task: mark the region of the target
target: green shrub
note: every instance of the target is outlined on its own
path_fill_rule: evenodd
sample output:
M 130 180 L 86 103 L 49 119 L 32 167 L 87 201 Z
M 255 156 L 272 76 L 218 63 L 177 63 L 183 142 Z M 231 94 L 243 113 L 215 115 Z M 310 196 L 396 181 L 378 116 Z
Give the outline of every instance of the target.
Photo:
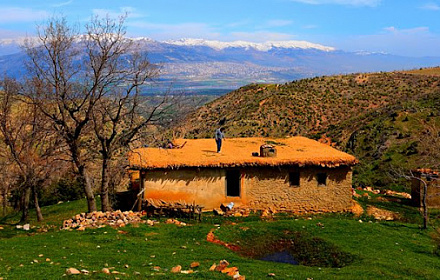
M 77 200 L 84 197 L 84 188 L 82 183 L 75 177 L 65 177 L 52 184 L 48 187 L 44 189 L 40 192 L 40 206 L 43 206 L 55 204 L 61 201 L 68 201 Z

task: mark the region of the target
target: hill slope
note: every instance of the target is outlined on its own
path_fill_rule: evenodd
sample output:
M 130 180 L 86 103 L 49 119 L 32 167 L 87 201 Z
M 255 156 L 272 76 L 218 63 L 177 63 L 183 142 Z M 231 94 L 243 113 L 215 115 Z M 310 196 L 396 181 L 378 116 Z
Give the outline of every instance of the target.
M 302 135 L 317 139 L 330 137 L 333 144 L 341 149 L 354 154 L 362 161 L 355 171 L 357 184 L 374 185 L 383 185 L 393 183 L 387 173 L 390 168 L 434 167 L 439 160 L 432 153 L 432 147 L 438 145 L 434 134 L 440 131 L 440 82 L 439 69 L 419 71 L 344 75 L 306 79 L 280 85 L 272 84 L 268 85 L 254 84 L 243 87 L 207 104 L 191 115 L 178 128 L 182 135 L 189 138 L 197 138 L 212 137 L 214 129 L 223 122 L 229 137 L 264 136 L 279 137 L 293 135 Z

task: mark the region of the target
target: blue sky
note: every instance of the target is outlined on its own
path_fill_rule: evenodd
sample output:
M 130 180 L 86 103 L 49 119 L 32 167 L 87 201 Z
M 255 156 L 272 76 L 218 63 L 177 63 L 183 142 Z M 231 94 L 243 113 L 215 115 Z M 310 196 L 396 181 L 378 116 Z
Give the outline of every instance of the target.
M 93 0 L 0 0 L 0 39 L 34 34 L 37 24 L 43 24 L 48 17 L 62 15 L 66 17 L 70 22 L 84 24 L 95 14 L 116 16 L 128 11 L 129 16 L 126 23 L 129 36 L 136 37 L 140 36 L 160 40 L 187 38 L 198 38 L 225 41 L 242 40 L 256 42 L 262 42 L 272 40 L 304 40 L 348 51 L 371 51 L 418 57 L 423 56 L 440 56 L 440 0 L 219 0 Z

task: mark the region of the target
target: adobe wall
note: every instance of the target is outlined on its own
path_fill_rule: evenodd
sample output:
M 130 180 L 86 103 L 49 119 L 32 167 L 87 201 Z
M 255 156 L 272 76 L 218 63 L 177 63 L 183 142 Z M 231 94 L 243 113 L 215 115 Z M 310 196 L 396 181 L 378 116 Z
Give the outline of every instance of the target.
M 266 209 L 270 207 L 283 211 L 292 211 L 298 213 L 331 212 L 349 211 L 351 207 L 351 191 L 352 175 L 350 167 L 336 168 L 304 168 L 299 169 L 274 167 L 274 168 L 241 168 L 241 197 L 226 197 L 226 171 L 222 169 L 196 169 L 162 170 L 147 171 L 145 177 L 145 198 L 153 198 L 173 201 L 180 200 L 201 205 L 208 209 L 218 208 L 221 203 L 235 202 L 237 206 L 245 205 L 255 209 Z M 289 171 L 300 171 L 300 187 L 294 187 L 289 185 Z M 316 173 L 324 172 L 328 174 L 326 186 L 318 186 Z
M 245 178 L 245 184 L 251 186 L 247 188 L 246 196 L 250 207 L 256 209 L 265 209 L 268 207 L 272 207 L 278 210 L 291 211 L 299 213 L 338 212 L 350 210 L 352 201 L 352 173 L 349 167 L 341 168 L 306 168 L 298 169 L 300 176 L 300 182 L 299 187 L 289 185 L 289 171 L 296 171 L 293 169 L 281 169 L 277 171 L 265 169 L 249 169 Z M 324 186 L 319 186 L 316 177 L 317 173 L 327 173 L 327 184 Z
M 203 206 L 207 209 L 219 208 L 220 204 L 226 201 L 225 178 L 225 170 L 219 169 L 190 169 L 186 168 L 175 170 L 159 170 L 147 171 L 145 175 L 145 189 L 144 198 L 148 198 L 161 199 L 171 201 L 177 201 L 182 200 L 188 203 L 195 203 Z M 228 201 L 241 202 L 241 197 L 226 200 Z

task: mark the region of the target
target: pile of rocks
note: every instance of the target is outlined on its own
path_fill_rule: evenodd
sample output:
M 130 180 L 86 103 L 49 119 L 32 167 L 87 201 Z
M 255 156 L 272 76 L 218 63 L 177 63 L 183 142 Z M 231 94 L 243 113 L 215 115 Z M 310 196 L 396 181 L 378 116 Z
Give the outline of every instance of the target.
M 98 211 L 90 213 L 84 213 L 78 214 L 74 216 L 70 219 L 64 221 L 63 224 L 62 229 L 71 229 L 84 230 L 88 227 L 102 227 L 107 225 L 115 227 L 123 227 L 128 224 L 135 223 L 149 223 L 141 218 L 145 215 L 145 212 L 122 211 L 118 210 L 116 211 L 110 211 L 104 212 Z

